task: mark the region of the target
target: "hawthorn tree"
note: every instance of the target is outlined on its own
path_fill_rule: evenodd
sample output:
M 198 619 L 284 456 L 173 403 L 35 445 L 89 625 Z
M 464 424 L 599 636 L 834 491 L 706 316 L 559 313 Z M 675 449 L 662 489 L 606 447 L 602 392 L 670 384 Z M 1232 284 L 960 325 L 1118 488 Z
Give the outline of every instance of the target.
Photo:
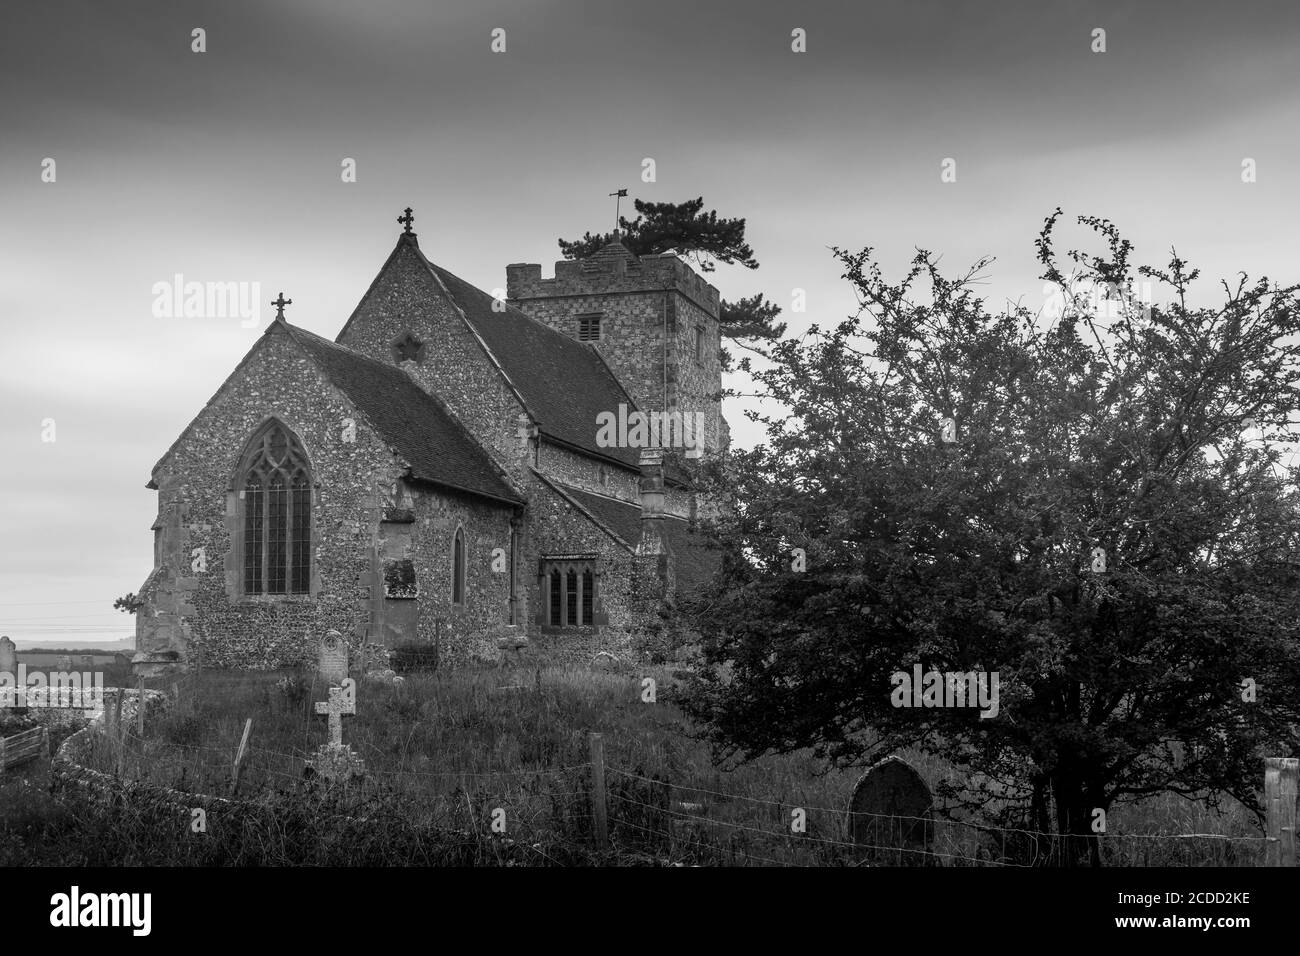
M 714 271 L 717 263 L 736 264 L 755 270 L 759 265 L 745 237 L 745 218 L 719 218 L 715 210 L 704 212 L 702 197 L 680 203 L 633 201 L 637 217 L 633 220 L 620 216 L 618 237 L 635 255 L 652 255 L 673 251 L 692 261 L 704 272 Z M 764 356 L 764 346 L 781 338 L 787 326 L 776 321 L 782 309 L 758 293 L 732 302 L 723 300 L 720 305 L 721 334 L 743 348 Z M 586 258 L 613 241 L 615 233 L 586 233 L 577 240 L 559 240 L 560 251 L 568 259 Z M 720 354 L 724 372 L 731 369 L 731 360 L 725 347 Z M 748 371 L 748 359 L 743 359 L 740 368 Z
M 1300 351 L 1296 287 L 1239 277 L 1215 309 L 1188 304 L 1198 273 L 1175 255 L 1165 269 L 1131 268 L 1131 247 L 1108 221 L 1079 217 L 1101 251 L 1069 253 L 1073 275 L 1067 278 L 1053 244 L 1059 208 L 1037 238 L 1045 278 L 1062 290 L 1056 317 L 1016 307 L 992 315 L 971 288 L 989 261 L 950 279 L 922 249 L 902 282 L 890 285 L 867 250 L 834 250 L 862 303 L 858 315 L 772 347 L 772 365 L 754 375 L 778 411 L 748 414 L 767 428 L 764 444 L 720 459 L 710 475 L 711 492 L 737 504 L 710 523 L 724 557 L 716 581 L 686 612 L 704 639 L 704 666 L 682 701 L 727 756 L 738 759 L 808 747 L 837 764 L 868 763 L 901 748 L 916 747 L 951 761 L 962 783 L 940 789 L 950 815 L 986 821 L 1020 808 L 1036 829 L 1054 833 L 1065 861 L 1099 863 L 1094 811 L 1169 792 L 1216 806 L 1230 795 L 1258 813 L 1262 756 L 1295 753 L 1300 705 L 1300 499 L 1288 445 L 1296 436 Z M 894 707 L 892 674 L 926 670 L 998 673 L 1000 702 L 993 718 L 967 707 Z M 1142 280 L 1168 291 L 1168 304 L 1145 308 L 1134 293 Z

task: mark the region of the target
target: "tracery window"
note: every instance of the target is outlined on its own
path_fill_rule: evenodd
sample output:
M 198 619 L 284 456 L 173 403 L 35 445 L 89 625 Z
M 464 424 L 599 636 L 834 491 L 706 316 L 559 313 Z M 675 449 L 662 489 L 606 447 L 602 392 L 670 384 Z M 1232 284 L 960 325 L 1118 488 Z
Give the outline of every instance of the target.
M 243 591 L 245 595 L 309 594 L 311 577 L 311 531 L 312 497 L 310 466 L 300 440 L 280 422 L 272 420 L 261 429 L 250 443 L 240 470 L 241 523 L 243 555 Z
M 549 627 L 570 627 L 593 625 L 596 596 L 596 580 L 591 561 L 577 560 L 573 561 L 543 561 L 543 594 L 546 605 L 543 619 Z

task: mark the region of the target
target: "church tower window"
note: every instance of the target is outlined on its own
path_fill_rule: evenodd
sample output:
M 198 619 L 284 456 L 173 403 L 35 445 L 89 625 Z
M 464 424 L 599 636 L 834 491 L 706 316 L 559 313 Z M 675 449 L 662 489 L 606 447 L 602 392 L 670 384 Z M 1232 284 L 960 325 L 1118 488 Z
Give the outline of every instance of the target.
M 602 313 L 577 315 L 577 340 L 583 342 L 601 341 L 601 325 Z
M 239 484 L 242 512 L 240 522 L 243 556 L 243 593 L 250 596 L 310 593 L 312 494 L 310 466 L 300 440 L 280 422 L 273 420 L 262 427 L 250 443 L 241 464 Z

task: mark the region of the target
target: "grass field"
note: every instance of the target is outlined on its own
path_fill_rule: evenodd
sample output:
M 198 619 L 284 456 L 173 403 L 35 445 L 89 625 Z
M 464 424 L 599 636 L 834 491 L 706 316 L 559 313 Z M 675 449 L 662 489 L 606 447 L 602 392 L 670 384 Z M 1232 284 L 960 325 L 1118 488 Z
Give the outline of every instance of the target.
M 837 771 L 807 752 L 769 756 L 735 767 L 724 766 L 672 702 L 677 682 L 666 669 L 626 675 L 568 667 L 514 674 L 488 669 L 410 676 L 402 686 L 359 683 L 356 716 L 344 718 L 343 737 L 365 761 L 367 777 L 341 791 L 304 778 L 304 759 L 327 739 L 326 720 L 313 707 L 327 692 L 309 673 L 211 671 L 150 685 L 176 694 L 171 707 L 147 721 L 143 740 L 130 733 L 123 749 L 97 734 L 88 763 L 130 781 L 225 797 L 232 794 L 232 764 L 246 720 L 254 721 L 237 795 L 253 810 L 219 841 L 195 842 L 158 807 L 88 811 L 49 805 L 34 775 L 27 786 L 6 785 L 0 830 L 20 831 L 29 857 L 43 843 L 47 857 L 65 856 L 69 831 L 100 840 L 118 855 L 141 862 L 440 862 L 529 864 L 611 862 L 860 865 L 865 855 L 848 844 L 846 805 L 861 768 Z M 1117 865 L 1252 865 L 1262 852 L 1258 829 L 1240 806 L 1221 813 L 1171 795 L 1111 812 L 1104 858 Z M 1029 859 L 1025 834 L 984 830 L 941 818 L 935 827 L 932 865 L 994 864 Z M 589 735 L 603 734 L 611 839 L 608 853 L 593 848 Z M 933 788 L 942 780 L 958 782 L 952 766 L 922 754 L 904 754 Z M 656 679 L 657 702 L 643 702 L 642 678 Z M 795 808 L 806 813 L 806 833 L 790 832 Z M 1180 834 L 1224 835 L 1238 839 L 1188 838 Z

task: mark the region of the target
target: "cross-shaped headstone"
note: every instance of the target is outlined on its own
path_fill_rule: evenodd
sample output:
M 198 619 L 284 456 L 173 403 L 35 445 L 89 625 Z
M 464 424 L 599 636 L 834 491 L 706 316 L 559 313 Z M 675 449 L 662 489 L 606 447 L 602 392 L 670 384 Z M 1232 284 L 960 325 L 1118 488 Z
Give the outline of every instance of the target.
M 315 703 L 316 714 L 328 715 L 330 740 L 331 744 L 342 745 L 342 717 L 346 715 L 355 715 L 355 700 L 346 688 L 332 686 L 329 690 L 329 700 Z
M 413 235 L 412 226 L 414 219 L 411 207 L 407 207 L 404 211 L 404 215 L 397 218 L 397 221 L 404 226 L 404 234 Z
M 277 310 L 276 320 L 284 320 L 284 307 L 292 303 L 292 299 L 285 299 L 282 292 L 279 292 L 277 300 L 272 301 L 272 305 L 276 306 Z

